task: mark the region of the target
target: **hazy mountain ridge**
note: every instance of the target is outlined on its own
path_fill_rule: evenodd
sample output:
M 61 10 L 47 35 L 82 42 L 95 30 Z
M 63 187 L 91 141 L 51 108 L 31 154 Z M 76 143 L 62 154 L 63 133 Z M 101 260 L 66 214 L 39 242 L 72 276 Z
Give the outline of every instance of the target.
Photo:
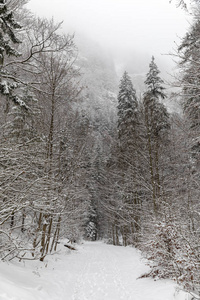
M 114 62 L 111 56 L 105 51 L 101 48 L 102 47 L 88 38 L 78 35 L 76 38 L 76 43 L 79 49 L 79 53 L 77 63 L 80 68 L 81 76 L 82 77 L 81 82 L 83 86 L 83 100 L 82 104 L 84 109 L 89 113 L 93 120 L 101 118 L 106 120 L 107 122 L 116 118 L 117 97 L 118 89 L 118 77 L 116 73 L 115 68 Z

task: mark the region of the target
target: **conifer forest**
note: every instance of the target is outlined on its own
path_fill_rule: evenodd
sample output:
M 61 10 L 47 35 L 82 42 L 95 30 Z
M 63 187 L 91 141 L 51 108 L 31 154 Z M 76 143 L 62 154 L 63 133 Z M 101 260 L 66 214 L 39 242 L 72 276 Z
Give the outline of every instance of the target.
M 151 269 L 144 277 L 172 279 L 186 290 L 200 295 L 200 117 L 200 4 L 198 0 L 194 1 L 192 8 L 193 20 L 186 34 L 172 55 L 177 61 L 177 72 L 171 83 L 172 93 L 168 89 L 153 53 L 146 69 L 146 74 L 142 84 L 144 89 L 140 90 L 132 75 L 125 70 L 118 79 L 113 62 L 105 54 L 92 53 L 90 41 L 85 41 L 85 47 L 76 45 L 74 36 L 62 33 L 62 23 L 35 16 L 25 7 L 27 0 L 0 0 L 0 181 L 0 258 L 2 263 L 16 259 L 21 260 L 44 260 L 46 256 L 54 254 L 62 237 L 77 242 L 83 239 L 95 241 L 103 240 L 107 243 L 118 246 L 133 246 L 140 250 L 150 263 Z M 179 109 L 172 110 L 167 106 L 172 100 Z M 184 9 L 184 1 L 179 1 L 180 10 Z

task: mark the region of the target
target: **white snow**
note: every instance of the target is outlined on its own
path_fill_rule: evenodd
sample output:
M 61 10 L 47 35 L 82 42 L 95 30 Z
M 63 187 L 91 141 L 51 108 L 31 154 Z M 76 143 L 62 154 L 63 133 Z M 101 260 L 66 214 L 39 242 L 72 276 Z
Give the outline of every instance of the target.
M 185 293 L 177 291 L 175 283 L 168 280 L 155 281 L 149 278 L 139 279 L 137 278 L 148 270 L 141 256 L 140 252 L 133 248 L 129 247 L 119 247 L 105 244 L 101 242 L 85 242 L 81 245 L 79 245 L 77 251 L 70 250 L 61 244 L 59 253 L 49 257 L 43 262 L 32 261 L 20 262 L 1 263 L 0 268 L 0 300 L 174 300 L 184 300 L 189 299 Z

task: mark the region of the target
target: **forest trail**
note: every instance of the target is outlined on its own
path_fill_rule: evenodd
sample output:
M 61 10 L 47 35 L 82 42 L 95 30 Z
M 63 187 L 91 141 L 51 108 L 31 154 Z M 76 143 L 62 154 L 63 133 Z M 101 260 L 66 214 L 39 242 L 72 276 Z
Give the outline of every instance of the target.
M 118 247 L 105 244 L 101 242 L 86 242 L 78 247 L 78 251 L 73 251 L 65 250 L 65 253 L 49 257 L 44 264 L 37 262 L 28 262 L 24 265 L 20 264 L 1 264 L 0 277 L 0 300 L 84 300 L 171 300 L 176 299 L 181 300 L 186 298 L 176 294 L 174 282 L 168 281 L 155 281 L 149 278 L 141 279 L 137 278 L 149 269 L 141 258 L 140 252 L 135 249 L 130 247 Z M 65 246 L 59 245 L 63 248 Z
M 82 253 L 82 263 L 79 264 L 80 270 L 77 270 L 77 278 L 74 286 L 72 295 L 70 299 L 73 300 L 119 300 L 157 300 L 164 299 L 169 300 L 173 299 L 174 285 L 168 282 L 163 282 L 162 285 L 158 282 L 153 281 L 150 279 L 138 279 L 139 276 L 148 270 L 148 268 L 141 259 L 139 252 L 132 248 L 117 247 L 110 245 L 106 245 L 100 242 L 96 242 L 94 243 L 86 243 L 84 246 L 84 250 Z M 164 298 L 161 294 L 162 287 L 166 288 Z

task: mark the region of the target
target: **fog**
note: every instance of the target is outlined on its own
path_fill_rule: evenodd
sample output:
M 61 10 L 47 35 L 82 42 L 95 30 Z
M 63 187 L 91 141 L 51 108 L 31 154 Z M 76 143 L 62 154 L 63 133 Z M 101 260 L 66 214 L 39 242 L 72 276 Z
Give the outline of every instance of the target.
M 156 58 L 157 62 L 161 64 L 161 69 L 166 67 L 166 72 L 173 68 L 172 58 L 167 55 L 175 50 L 180 41 L 181 37 L 183 37 L 189 25 L 189 18 L 183 10 L 176 7 L 175 0 L 170 5 L 169 0 L 59 0 L 55 1 L 45 0 L 30 0 L 28 7 L 40 16 L 53 17 L 57 21 L 64 20 L 63 27 L 66 32 L 74 33 L 78 35 L 83 34 L 97 42 L 105 50 L 111 54 L 118 68 L 128 61 L 133 60 L 133 64 L 140 62 L 142 69 L 136 72 L 143 72 L 143 60 L 145 65 L 147 59 L 148 61 L 153 54 Z

